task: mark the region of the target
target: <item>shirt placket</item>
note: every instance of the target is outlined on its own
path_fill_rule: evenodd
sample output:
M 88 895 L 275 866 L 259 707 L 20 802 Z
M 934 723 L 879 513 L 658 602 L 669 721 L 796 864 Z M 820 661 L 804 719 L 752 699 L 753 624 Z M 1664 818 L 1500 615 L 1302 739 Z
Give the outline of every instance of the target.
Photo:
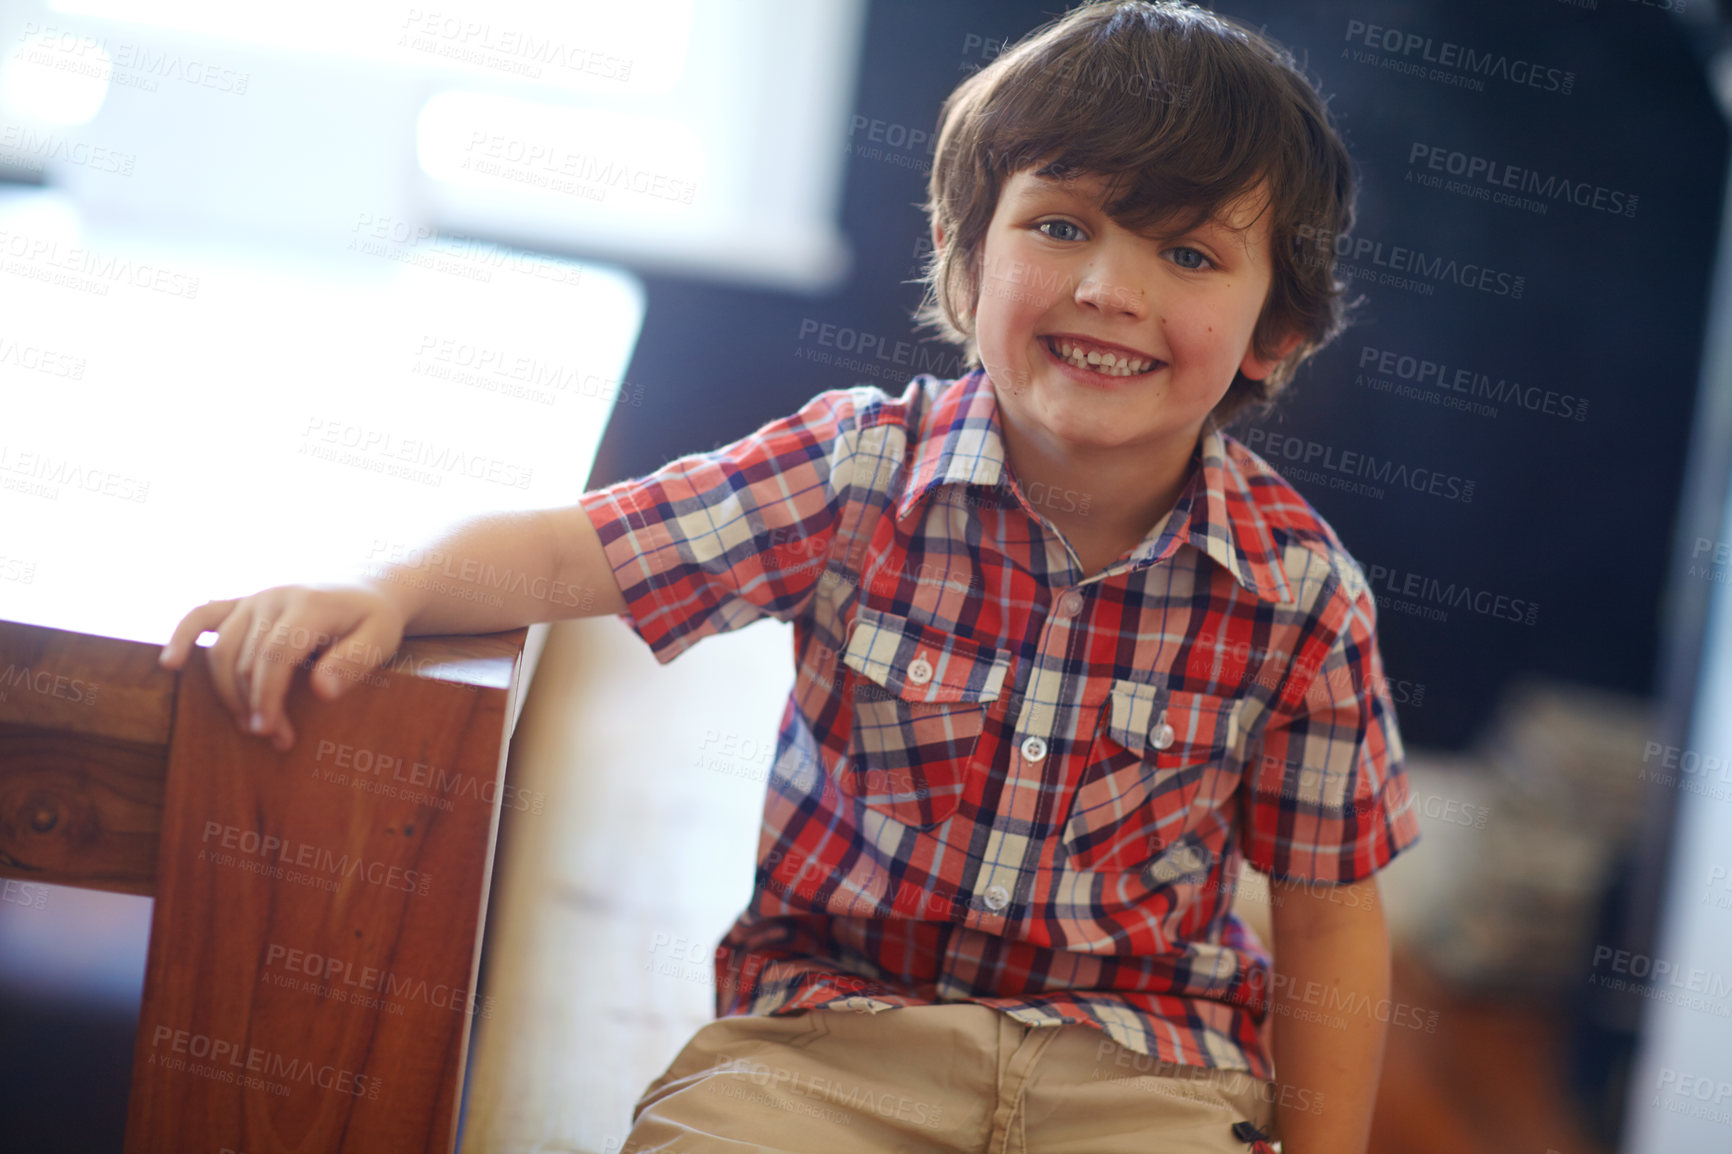
M 975 878 L 972 897 L 981 930 L 1000 931 L 1015 916 L 1014 906 L 1028 901 L 1045 840 L 1021 831 L 1042 829 L 1037 816 L 1042 795 L 1060 786 L 1049 765 L 1076 726 L 1076 707 L 1064 704 L 1073 695 L 1067 692 L 1065 664 L 1076 630 L 1085 628 L 1086 593 L 1080 587 L 1061 589 L 1041 629 L 1040 643 L 1014 719 L 1005 798 L 989 832 L 980 871 Z M 1051 807 L 1046 824 L 1051 825 Z

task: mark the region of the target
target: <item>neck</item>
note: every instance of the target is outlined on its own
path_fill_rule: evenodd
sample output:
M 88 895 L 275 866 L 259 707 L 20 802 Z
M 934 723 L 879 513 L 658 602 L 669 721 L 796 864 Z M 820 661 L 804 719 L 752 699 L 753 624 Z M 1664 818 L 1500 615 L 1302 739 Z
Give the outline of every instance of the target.
M 1174 507 L 1188 479 L 1191 457 L 1198 440 L 1197 430 L 1151 448 L 1147 443 L 1115 450 L 1070 451 L 1039 433 L 1015 429 L 1005 422 L 1000 408 L 1000 425 L 1012 471 L 1031 506 L 1070 536 L 1081 536 L 1093 541 L 1123 542 L 1126 549 L 1140 540 Z

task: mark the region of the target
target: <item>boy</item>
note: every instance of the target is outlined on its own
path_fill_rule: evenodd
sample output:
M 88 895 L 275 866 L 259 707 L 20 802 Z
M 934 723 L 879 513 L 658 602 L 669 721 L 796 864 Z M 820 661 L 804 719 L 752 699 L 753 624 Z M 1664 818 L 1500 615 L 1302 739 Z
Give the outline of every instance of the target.
M 1387 1018 L 1388 946 L 1374 872 L 1418 837 L 1374 633 L 1375 603 L 1341 542 L 1302 498 L 1217 425 L 1273 395 L 1343 324 L 1328 257 L 1302 240 L 1347 232 L 1353 191 L 1350 163 L 1317 95 L 1284 52 L 1241 26 L 1185 4 L 1109 0 L 1078 8 L 967 79 L 946 102 L 929 192 L 935 252 L 923 317 L 966 347 L 974 370 L 954 383 L 919 377 L 897 399 L 869 386 L 827 392 L 737 443 L 581 497 L 574 508 L 476 519 L 432 547 L 596 591 L 592 612 L 623 613 L 663 663 L 702 637 L 768 616 L 794 623 L 797 674 L 769 781 L 753 899 L 717 950 L 718 1012 L 640 1099 L 624 1150 L 1262 1151 L 1278 1127 L 1287 1154 L 1341 1154 L 1365 1149 Z M 252 729 L 286 748 L 294 733 L 280 707 L 293 666 L 316 656 L 286 638 L 335 636 L 311 675 L 324 696 L 407 633 L 485 632 L 576 613 L 521 596 L 493 609 L 386 579 L 351 586 L 283 587 L 189 613 L 163 656 L 177 667 L 206 628 L 217 689 Z M 1274 879 L 1274 949 L 1281 970 L 1229 908 L 1245 860 Z M 1258 1028 L 1277 1013 L 1272 1065 Z

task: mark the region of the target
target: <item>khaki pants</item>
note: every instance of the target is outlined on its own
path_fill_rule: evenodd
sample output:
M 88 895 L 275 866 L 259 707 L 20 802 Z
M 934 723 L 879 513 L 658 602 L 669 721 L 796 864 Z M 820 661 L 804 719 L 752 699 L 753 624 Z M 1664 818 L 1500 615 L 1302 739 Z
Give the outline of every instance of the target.
M 631 1132 L 617 1153 L 767 1151 L 795 1154 L 1248 1154 L 1262 1148 L 1232 1134 L 1234 1124 L 1245 1120 L 1272 1131 L 1275 1086 L 1244 1073 L 1177 1066 L 1129 1051 L 1091 1026 L 1029 1027 L 990 1007 L 961 1003 L 862 1012 L 822 1008 L 783 1016 L 730 1016 L 704 1025 L 636 1104 Z

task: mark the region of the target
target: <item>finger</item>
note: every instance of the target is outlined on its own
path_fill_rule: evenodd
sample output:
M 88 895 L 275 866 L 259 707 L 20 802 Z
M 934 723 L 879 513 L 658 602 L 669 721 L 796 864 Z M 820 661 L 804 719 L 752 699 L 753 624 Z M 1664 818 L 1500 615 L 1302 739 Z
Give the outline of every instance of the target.
M 215 630 L 232 612 L 238 599 L 213 600 L 188 612 L 176 626 L 169 641 L 159 655 L 159 663 L 167 669 L 181 669 L 197 640 L 202 633 Z
M 220 628 L 218 639 L 206 652 L 213 685 L 219 698 L 244 730 L 247 720 L 246 686 L 241 681 L 243 666 L 251 646 L 252 636 L 261 618 L 257 597 L 242 600 Z
M 223 706 L 239 719 L 244 708 L 244 701 L 236 686 L 234 672 L 236 653 L 253 618 L 252 606 L 243 601 L 220 626 L 216 641 L 203 651 L 212 686 Z
M 272 745 L 280 753 L 287 753 L 294 743 L 295 732 L 285 713 L 280 719 L 271 736 Z
M 259 646 L 253 664 L 250 685 L 251 728 L 254 733 L 269 734 L 279 729 L 283 715 L 283 705 L 296 669 L 303 665 L 311 665 L 310 654 L 330 644 L 333 635 L 316 626 L 318 618 L 308 616 L 301 606 L 291 605 L 265 642 Z
M 244 729 L 254 733 L 252 703 L 258 653 L 277 623 L 274 615 L 262 609 L 257 610 L 236 648 L 233 664 L 234 688 L 240 703 L 237 717 Z
M 315 691 L 328 700 L 336 700 L 359 678 L 391 657 L 400 643 L 402 634 L 391 624 L 376 614 L 365 618 L 356 630 L 341 638 L 324 654 L 313 671 L 312 682 Z

